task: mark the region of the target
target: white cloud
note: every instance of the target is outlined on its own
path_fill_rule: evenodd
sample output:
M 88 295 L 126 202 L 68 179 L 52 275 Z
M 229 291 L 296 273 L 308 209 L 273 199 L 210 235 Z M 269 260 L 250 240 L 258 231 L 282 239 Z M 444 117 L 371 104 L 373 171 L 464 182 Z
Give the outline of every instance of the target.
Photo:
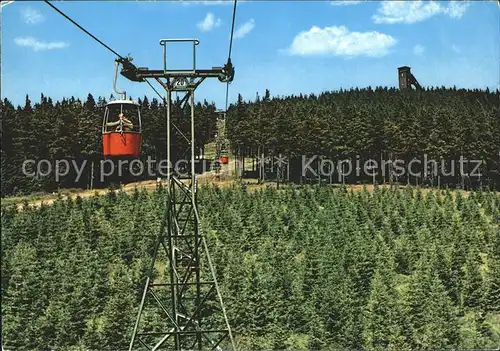
M 425 51 L 425 47 L 419 44 L 418 44 L 413 47 L 413 53 L 418 56 L 422 56 L 423 55 Z
M 23 20 L 26 24 L 37 24 L 43 22 L 45 19 L 43 15 L 37 10 L 32 8 L 33 7 L 26 7 L 22 9 L 21 10 L 21 16 Z
M 459 47 L 457 45 L 453 44 L 452 46 L 452 50 L 457 53 L 460 53 L 461 51 Z
M 203 21 L 202 21 L 197 24 L 198 29 L 204 32 L 209 31 L 221 25 L 221 20 L 220 18 L 216 18 L 213 14 L 209 12 L 206 16 Z
M 14 39 L 15 44 L 19 46 L 32 48 L 35 51 L 41 51 L 65 48 L 69 46 L 69 43 L 61 42 L 45 42 L 39 41 L 32 37 L 18 37 Z
M 299 33 L 294 39 L 290 47 L 287 51 L 293 55 L 307 56 L 316 55 L 347 56 L 367 56 L 374 57 L 383 56 L 389 53 L 388 49 L 397 43 L 397 40 L 391 36 L 374 31 L 368 32 L 351 32 L 344 26 L 336 26 L 321 28 L 314 26 L 310 30 Z
M 234 38 L 242 38 L 244 37 L 253 30 L 255 26 L 255 22 L 254 19 L 251 19 L 245 23 L 238 28 L 234 34 Z
M 426 1 L 419 0 L 405 1 L 386 0 L 382 2 L 376 14 L 372 16 L 375 23 L 385 23 L 389 24 L 400 23 L 413 23 L 422 21 L 439 14 L 443 14 L 453 18 L 461 18 L 469 5 L 469 3 L 464 1 L 449 1 L 445 3 L 441 3 L 432 0 Z
M 360 3 L 363 1 L 351 0 L 340 0 L 336 1 L 331 1 L 331 5 L 338 6 L 355 5 Z
M 468 2 L 458 1 L 451 1 L 448 7 L 443 10 L 444 13 L 453 18 L 461 18 L 464 14 L 470 4 Z

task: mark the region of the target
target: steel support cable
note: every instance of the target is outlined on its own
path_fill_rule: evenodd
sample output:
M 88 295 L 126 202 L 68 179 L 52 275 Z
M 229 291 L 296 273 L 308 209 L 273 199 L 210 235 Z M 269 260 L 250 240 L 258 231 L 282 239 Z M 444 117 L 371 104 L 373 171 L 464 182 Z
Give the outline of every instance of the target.
M 230 59 L 232 50 L 232 44 L 234 32 L 235 20 L 236 10 L 237 4 L 237 0 L 235 0 L 234 3 L 233 11 L 232 24 L 231 34 L 230 41 L 228 58 Z
M 145 77 L 144 82 L 145 80 L 152 89 L 159 97 L 163 102 L 166 109 L 166 107 L 167 99 L 160 94 L 149 81 L 148 81 Z M 188 141 L 188 144 L 190 144 L 190 142 L 189 140 L 181 130 L 173 123 L 171 123 L 173 127 L 177 130 L 186 141 Z
M 124 61 L 124 57 L 119 54 L 84 28 L 71 18 L 63 12 L 53 5 L 47 0 L 43 0 L 46 3 L 57 12 L 84 32 L 96 41 Z M 237 4 L 237 0 L 235 0 L 234 3 L 232 20 L 232 24 L 230 41 L 228 57 L 228 63 L 230 63 L 232 49 L 232 45 L 234 34 L 235 20 Z M 228 104 L 229 81 L 226 88 L 226 111 Z M 155 92 L 160 96 L 161 96 L 147 80 L 146 81 Z M 164 100 L 163 96 L 162 98 L 163 102 Z
M 232 62 L 231 61 L 232 46 L 234 34 L 235 20 L 237 4 L 237 0 L 234 0 L 233 14 L 232 19 L 232 24 L 230 40 L 229 47 L 228 59 L 228 63 Z M 225 110 L 227 113 L 228 104 L 229 84 L 227 81 L 226 92 Z
M 165 103 L 166 101 L 165 97 L 162 96 L 154 87 L 145 77 L 144 80 L 145 81 L 146 81 L 153 91 L 158 95 L 161 100 Z
M 93 35 L 80 25 L 64 13 L 53 5 L 47 0 L 44 0 L 47 4 L 64 17 L 95 40 L 111 52 L 117 56 L 121 59 L 125 59 L 124 58 L 111 48 L 103 42 Z M 164 103 L 166 99 L 162 96 L 160 94 L 147 79 L 144 79 L 153 90 L 160 98 Z
M 103 46 L 121 59 L 125 59 L 103 42 L 93 35 L 80 25 L 60 10 L 53 5 L 47 0 L 44 0 L 45 4 L 46 3 L 56 11 L 68 20 L 95 40 Z

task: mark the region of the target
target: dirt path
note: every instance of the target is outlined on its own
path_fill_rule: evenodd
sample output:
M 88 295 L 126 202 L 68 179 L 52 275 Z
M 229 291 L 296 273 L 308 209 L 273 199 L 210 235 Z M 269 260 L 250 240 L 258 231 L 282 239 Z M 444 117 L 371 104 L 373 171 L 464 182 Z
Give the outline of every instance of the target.
M 218 177 L 214 171 L 210 171 L 197 176 L 198 185 L 208 184 L 212 184 L 225 187 L 240 183 L 234 179 L 235 162 L 234 160 L 223 166 Z M 35 207 L 39 207 L 43 204 L 50 205 L 59 199 L 59 196 L 54 194 L 48 194 L 36 199 L 30 200 L 29 197 L 16 199 L 9 203 L 16 204 L 18 209 L 22 209 L 24 205 L 24 201 L 28 200 L 29 206 Z M 100 196 L 105 195 L 109 192 L 109 189 L 101 189 L 97 190 L 87 190 L 67 192 L 60 197 L 63 199 L 74 199 L 78 196 L 82 198 L 88 198 L 96 195 Z M 157 182 L 154 180 L 145 181 L 130 183 L 123 186 L 120 190 L 129 193 L 133 192 L 135 189 L 153 191 L 157 189 Z M 249 185 L 249 189 L 258 189 L 268 185 L 272 186 L 276 183 L 268 182 L 261 184 L 258 183 L 257 179 L 245 179 L 244 181 Z M 356 191 L 361 191 L 366 186 L 362 185 L 348 185 L 347 188 Z M 375 191 L 373 185 L 367 184 L 366 187 L 369 192 Z M 425 195 L 430 191 L 438 189 L 429 189 L 423 188 L 422 191 Z M 463 191 L 463 195 L 467 196 L 469 192 Z M 389 185 L 382 185 L 382 187 L 389 187 Z M 8 198 L 3 201 L 8 201 Z M 403 188 L 406 186 L 400 186 Z
M 61 199 L 67 199 L 69 198 L 74 199 L 78 196 L 82 198 L 88 198 L 97 195 L 102 196 L 109 192 L 109 189 L 99 189 L 97 190 L 85 190 L 68 193 L 61 195 Z M 156 181 L 144 181 L 124 185 L 121 190 L 122 190 L 128 193 L 133 192 L 136 187 L 139 189 L 153 190 L 156 189 Z M 52 194 L 48 194 L 41 199 L 32 200 L 28 200 L 28 205 L 35 207 L 39 207 L 43 204 L 50 205 L 60 198 L 56 195 Z M 22 209 L 24 200 L 22 198 L 16 201 L 18 209 Z

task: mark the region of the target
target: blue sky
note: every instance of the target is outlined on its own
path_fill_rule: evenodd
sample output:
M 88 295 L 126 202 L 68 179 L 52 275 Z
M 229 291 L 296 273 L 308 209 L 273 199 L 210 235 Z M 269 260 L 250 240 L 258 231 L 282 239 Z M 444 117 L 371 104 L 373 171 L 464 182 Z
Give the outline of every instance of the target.
M 238 3 L 232 58 L 236 71 L 235 79 L 230 88 L 230 103 L 241 93 L 245 99 L 252 99 L 269 88 L 272 95 L 318 92 L 358 86 L 397 86 L 397 67 L 407 64 L 423 86 L 454 86 L 468 88 L 498 88 L 500 83 L 499 60 L 500 8 L 496 2 L 404 1 L 370 2 L 352 1 L 244 1 Z M 55 99 L 73 96 L 84 99 L 88 93 L 108 97 L 113 91 L 114 56 L 43 2 L 16 1 L 2 8 L 2 98 L 6 97 L 15 104 L 23 104 L 27 93 L 33 101 L 39 101 L 40 93 Z M 160 38 L 199 38 L 197 68 L 209 68 L 224 64 L 227 59 L 232 10 L 232 1 L 186 1 L 81 2 L 55 1 L 56 6 L 119 53 L 133 56 L 135 65 L 158 69 L 162 68 L 162 48 L 159 44 Z M 223 109 L 225 100 L 225 85 L 216 79 L 207 79 L 196 92 L 197 101 L 205 98 Z M 169 49 L 168 61 L 172 68 L 190 68 L 190 48 L 177 43 Z M 155 95 L 146 83 L 133 83 L 119 76 L 118 86 L 134 98 Z

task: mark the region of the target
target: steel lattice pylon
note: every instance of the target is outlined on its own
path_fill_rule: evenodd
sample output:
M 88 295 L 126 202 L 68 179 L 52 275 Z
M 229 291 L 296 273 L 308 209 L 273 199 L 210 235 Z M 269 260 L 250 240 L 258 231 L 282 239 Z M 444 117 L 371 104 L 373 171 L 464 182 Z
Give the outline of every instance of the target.
M 166 101 L 167 137 L 167 160 L 168 166 L 166 184 L 166 212 L 162 224 L 162 229 L 157 238 L 149 271 L 146 280 L 130 345 L 129 351 L 140 345 L 150 350 L 166 349 L 170 350 L 215 349 L 225 340 L 235 349 L 234 342 L 206 242 L 205 238 L 199 229 L 199 216 L 197 206 L 197 185 L 195 171 L 195 108 L 194 91 L 207 76 L 224 77 L 226 72 L 222 69 L 204 70 L 202 76 L 196 76 L 196 69 L 183 71 L 163 71 L 164 82 L 158 76 L 158 71 L 143 69 L 133 72 L 128 65 L 126 75 L 138 79 L 152 77 L 165 88 L 167 95 Z M 181 92 L 186 94 L 181 103 L 191 103 L 190 138 L 181 133 L 188 145 L 185 154 L 190 150 L 190 161 L 185 160 L 181 163 L 189 165 L 184 169 L 177 169 L 171 156 L 172 127 L 179 129 L 171 122 L 172 92 Z M 195 38 L 184 40 L 161 40 L 161 46 L 171 41 L 193 41 L 193 51 L 198 42 Z M 158 275 L 154 277 L 155 271 L 159 271 Z

